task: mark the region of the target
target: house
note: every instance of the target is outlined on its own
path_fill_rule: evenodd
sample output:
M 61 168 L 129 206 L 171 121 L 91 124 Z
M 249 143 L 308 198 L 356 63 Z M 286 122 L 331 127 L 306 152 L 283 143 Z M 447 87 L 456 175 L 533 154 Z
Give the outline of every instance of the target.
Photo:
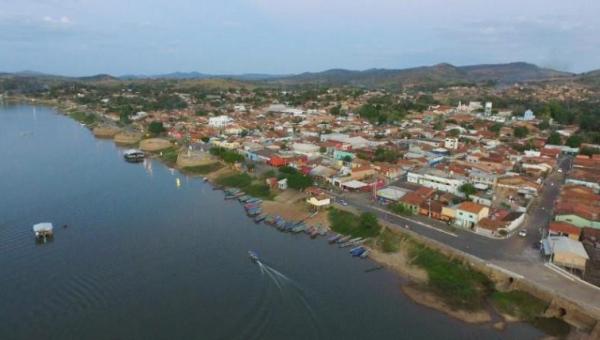
M 471 229 L 475 227 L 479 221 L 489 215 L 489 208 L 485 206 L 469 201 L 464 201 L 454 208 L 456 210 L 454 224 L 460 227 Z
M 424 216 L 435 219 L 445 221 L 449 221 L 450 219 L 449 217 L 443 214 L 443 210 L 444 206 L 441 202 L 433 200 L 427 200 L 420 205 L 419 213 Z
M 306 201 L 314 210 L 318 210 L 331 204 L 331 197 L 323 190 L 316 187 L 310 187 L 305 190 L 307 197 Z
M 208 125 L 212 127 L 219 128 L 223 127 L 232 122 L 233 121 L 229 116 L 225 115 L 219 115 L 221 116 L 211 117 L 209 118 Z
M 272 166 L 277 167 L 281 167 L 285 166 L 289 164 L 289 160 L 278 155 L 271 155 L 271 156 L 268 162 L 267 163 Z
M 458 139 L 456 138 L 445 138 L 444 143 L 444 147 L 447 149 L 456 150 L 458 147 Z
M 558 201 L 554 208 L 555 216 L 555 221 L 566 222 L 571 224 L 580 228 L 587 227 L 598 229 L 600 229 L 600 207 L 596 206 L 579 203 Z
M 421 206 L 427 199 L 415 192 L 409 192 L 398 200 L 398 204 L 407 210 L 408 210 L 413 214 L 418 214 Z
M 568 173 L 565 183 L 570 184 L 582 185 L 588 187 L 592 189 L 596 192 L 600 192 L 600 173 L 580 168 L 574 168 Z
M 549 236 L 563 236 L 568 237 L 574 240 L 579 240 L 581 233 L 582 229 L 578 227 L 568 223 L 562 222 L 550 222 L 549 227 Z
M 551 250 L 551 261 L 556 265 L 570 269 L 579 271 L 585 273 L 586 263 L 589 257 L 582 243 L 567 237 L 549 237 L 548 239 Z
M 381 189 L 376 192 L 377 198 L 382 202 L 387 203 L 392 202 L 396 202 L 398 201 L 409 192 L 408 190 L 398 187 L 392 186 L 388 186 L 388 187 Z
M 277 182 L 277 185 L 278 189 L 282 191 L 287 189 L 288 187 L 287 178 L 283 178 Z
M 452 172 L 445 172 L 437 169 L 429 168 L 423 168 L 415 172 L 411 171 L 407 173 L 407 180 L 408 182 L 417 184 L 440 191 L 447 192 L 457 195 L 462 195 L 459 189 L 463 184 L 467 183 L 467 179 L 463 176 L 457 175 Z

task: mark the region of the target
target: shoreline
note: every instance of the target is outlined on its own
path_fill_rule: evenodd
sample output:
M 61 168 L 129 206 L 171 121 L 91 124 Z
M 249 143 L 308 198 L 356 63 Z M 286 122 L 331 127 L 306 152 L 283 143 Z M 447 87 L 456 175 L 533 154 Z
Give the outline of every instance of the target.
M 445 303 L 439 295 L 417 288 L 416 285 L 421 284 L 427 281 L 427 273 L 419 272 L 418 268 L 410 263 L 408 258 L 395 262 L 391 257 L 397 254 L 387 254 L 380 250 L 370 246 L 373 261 L 384 267 L 400 277 L 409 279 L 410 283 L 400 287 L 405 296 L 415 303 L 430 308 L 466 323 L 486 323 L 494 321 L 489 312 L 484 309 L 480 311 L 471 311 L 455 309 Z M 158 160 L 164 165 L 177 170 L 185 176 L 204 177 L 213 185 L 220 176 L 242 172 L 235 170 L 220 160 L 215 161 L 224 166 L 219 169 L 205 174 L 197 174 L 186 171 L 184 167 L 180 166 L 177 161 L 171 163 L 160 157 L 161 151 L 148 151 L 149 158 Z M 278 213 L 283 215 L 298 214 L 305 214 L 293 204 L 277 202 L 278 195 L 267 204 L 269 212 Z M 97 135 L 93 131 L 101 123 L 86 124 L 79 122 L 84 126 L 98 139 L 111 139 L 118 147 L 127 146 L 118 142 L 113 138 L 118 134 L 126 131 L 115 124 L 114 127 L 120 131 Z M 52 107 L 59 113 L 77 121 L 68 113 L 70 109 L 57 101 L 40 101 L 30 100 L 25 103 Z M 505 323 L 518 321 L 522 321 L 495 311 Z M 178 157 L 183 150 L 181 146 L 175 145 L 169 148 L 177 152 Z M 8 99 L 4 102 L 15 103 L 22 103 L 22 100 L 12 101 Z M 326 210 L 318 214 L 322 216 L 327 215 Z M 143 132 L 135 131 L 143 136 Z M 102 137 L 109 134 L 113 135 L 108 137 Z M 96 115 L 99 113 L 90 113 Z

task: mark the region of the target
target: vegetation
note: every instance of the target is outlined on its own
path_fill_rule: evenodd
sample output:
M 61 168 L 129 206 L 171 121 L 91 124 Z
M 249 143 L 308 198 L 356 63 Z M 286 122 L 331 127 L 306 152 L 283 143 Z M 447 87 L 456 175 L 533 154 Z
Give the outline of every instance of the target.
M 364 237 L 362 238 L 373 237 L 379 235 L 381 228 L 375 215 L 371 213 L 364 213 L 358 216 L 350 212 L 345 211 L 333 208 L 329 210 L 328 216 L 332 230 L 338 233 L 355 237 Z
M 469 183 L 465 183 L 459 187 L 459 191 L 466 195 L 467 198 L 471 197 L 469 196 L 475 194 L 477 191 L 473 184 Z
M 280 179 L 286 178 L 287 180 L 288 187 L 297 190 L 303 190 L 313 185 L 313 181 L 310 177 L 299 172 L 294 168 L 288 166 L 284 166 L 279 169 Z
M 203 165 L 187 167 L 184 167 L 183 170 L 190 173 L 203 175 L 209 173 L 214 172 L 222 168 L 223 166 L 220 162 L 216 162 L 212 163 Z
M 162 122 L 158 121 L 154 121 L 149 124 L 148 129 L 149 132 L 154 135 L 159 135 L 165 132 L 166 130 Z
M 95 123 L 96 121 L 96 115 L 79 111 L 75 111 L 75 112 L 70 113 L 70 117 L 83 124 L 89 125 Z
M 238 153 L 234 151 L 219 147 L 214 147 L 210 149 L 210 153 L 213 155 L 218 157 L 227 163 L 231 164 L 241 162 L 244 160 L 244 157 Z
M 397 204 L 390 204 L 388 207 L 391 211 L 397 214 L 409 216 L 407 215 L 413 215 L 413 211 L 405 206 L 401 204 L 395 203 Z
M 549 304 L 541 300 L 524 291 L 512 290 L 514 291 L 502 292 L 494 292 L 491 296 L 491 300 L 494 306 L 502 313 L 510 315 L 526 321 L 531 321 L 538 317 L 541 317 L 547 308 Z
M 565 142 L 565 145 L 570 146 L 568 147 L 576 148 L 580 146 L 583 141 L 581 136 L 577 135 L 570 135 Z
M 522 138 L 526 137 L 529 133 L 529 131 L 527 127 L 522 127 L 521 126 L 513 128 L 513 135 L 518 138 Z
M 386 228 L 380 235 L 379 239 L 380 243 L 381 250 L 385 253 L 394 253 L 400 250 L 399 245 L 403 238 L 398 234 L 391 231 Z
M 429 281 L 427 286 L 444 299 L 447 304 L 453 307 L 468 310 L 474 310 L 482 308 L 483 302 L 493 288 L 492 282 L 482 273 L 473 269 L 467 265 L 451 258 L 437 251 L 422 245 L 415 243 L 410 250 L 410 255 L 413 259 L 412 263 L 424 269 L 428 273 Z
M 240 173 L 238 174 L 228 175 L 222 176 L 217 179 L 217 183 L 224 186 L 233 187 L 239 188 L 249 195 L 265 199 L 272 199 L 273 196 L 268 186 L 264 182 L 260 180 L 256 180 L 246 173 Z
M 560 145 L 562 144 L 562 140 L 560 134 L 557 132 L 552 132 L 546 141 L 549 144 L 556 145 Z
M 382 147 L 378 147 L 374 152 L 373 161 L 379 162 L 383 162 L 396 163 L 401 156 L 397 151 L 383 148 Z
M 173 148 L 169 148 L 160 152 L 160 159 L 169 165 L 174 165 L 177 161 L 178 156 L 178 152 L 177 149 Z

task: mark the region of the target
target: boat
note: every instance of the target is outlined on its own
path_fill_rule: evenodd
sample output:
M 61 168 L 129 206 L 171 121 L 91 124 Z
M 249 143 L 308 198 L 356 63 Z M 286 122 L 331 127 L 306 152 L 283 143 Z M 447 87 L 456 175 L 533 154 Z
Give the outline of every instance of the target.
M 364 247 L 360 247 L 360 248 L 351 253 L 353 257 L 357 257 L 362 255 L 366 250 Z
M 232 195 L 236 194 L 240 192 L 240 189 L 234 188 L 227 188 L 224 190 L 226 194 L 228 194 Z
M 251 217 L 254 217 L 259 215 L 262 214 L 262 210 L 259 208 L 255 209 L 252 209 L 247 211 L 247 215 Z
M 297 233 L 299 233 L 305 230 L 306 229 L 306 225 L 302 222 L 298 224 L 292 229 L 292 232 Z
M 323 236 L 327 235 L 327 228 L 324 226 L 320 224 L 319 225 L 318 223 L 317 228 L 319 235 Z
M 340 238 L 335 242 L 339 244 L 344 243 L 350 240 L 351 238 L 351 236 L 345 236 Z
M 362 246 L 358 246 L 353 248 L 349 251 L 351 253 L 361 248 L 362 248 Z
M 260 214 L 262 215 L 259 215 L 254 218 L 254 222 L 257 223 L 259 223 L 263 221 L 267 218 L 268 218 L 268 215 L 264 214 Z
M 309 235 L 313 232 L 314 228 L 313 226 L 307 226 L 309 227 L 305 228 L 304 232 Z
M 315 228 L 313 226 L 313 229 L 310 234 L 310 236 L 313 240 L 314 239 L 319 235 L 319 231 Z
M 203 177 L 203 180 L 204 182 L 208 182 L 208 178 L 207 177 Z
M 136 149 L 129 149 L 124 152 L 123 156 L 126 161 L 134 163 L 143 161 L 145 157 L 145 155 L 143 151 Z
M 224 187 L 220 185 L 216 185 L 212 187 L 212 190 L 222 190 Z
M 262 205 L 255 203 L 248 203 L 244 205 L 245 210 L 246 209 L 250 209 L 259 207 Z
M 275 222 L 275 217 L 270 215 L 265 218 L 264 222 L 270 225 L 273 225 Z
M 251 251 L 248 251 L 249 256 L 252 261 L 257 262 L 259 261 L 259 257 L 257 253 L 253 251 L 249 250 Z
M 243 196 L 238 197 L 238 200 L 243 203 L 247 201 L 246 200 L 250 198 L 251 197 L 247 195 L 243 195 Z
M 261 204 L 262 202 L 262 200 L 257 198 L 251 197 L 253 198 L 251 198 L 244 203 L 256 203 Z
M 361 242 L 362 238 L 358 237 L 360 238 L 355 238 L 347 241 L 339 245 L 340 248 L 349 247 L 347 246 L 355 245 Z
M 364 251 L 360 256 L 360 258 L 365 259 L 363 258 L 367 258 L 369 254 L 369 250 L 368 249 Z
M 35 236 L 37 240 L 40 240 L 45 242 L 48 238 L 52 238 L 53 236 L 53 227 L 52 223 L 48 222 L 44 222 L 42 223 L 38 223 L 34 225 L 33 226 L 33 231 Z
M 340 234 L 336 234 L 336 235 L 329 237 L 328 240 L 329 243 L 332 244 L 334 243 L 342 237 L 342 235 Z

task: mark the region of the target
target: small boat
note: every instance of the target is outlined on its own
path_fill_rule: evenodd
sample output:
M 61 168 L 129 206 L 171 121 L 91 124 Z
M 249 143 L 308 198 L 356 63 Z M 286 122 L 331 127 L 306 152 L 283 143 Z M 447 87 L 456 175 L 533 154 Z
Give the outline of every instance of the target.
M 208 178 L 207 177 L 203 177 L 203 180 L 204 182 L 208 182 Z
M 244 203 L 258 203 L 258 204 L 262 203 L 262 200 L 257 198 L 251 197 L 253 198 L 251 198 Z
M 314 227 L 312 226 L 307 226 L 309 227 L 305 228 L 304 232 L 309 235 L 314 231 Z
M 361 242 L 362 238 L 358 237 L 360 238 L 356 238 L 349 240 L 346 242 L 339 245 L 340 248 L 348 247 L 349 246 L 359 244 L 357 243 Z
M 224 190 L 226 194 L 228 194 L 232 195 L 236 194 L 240 192 L 240 189 L 234 188 L 227 188 Z
M 141 162 L 144 160 L 145 156 L 144 152 L 140 150 L 136 149 L 129 149 L 124 152 L 123 156 L 126 161 L 134 163 L 137 162 Z
M 254 222 L 257 223 L 259 223 L 265 220 L 268 216 L 269 215 L 264 214 L 260 214 L 262 215 L 259 215 L 254 218 Z
M 368 257 L 369 253 L 369 250 L 365 250 L 360 256 L 360 258 L 364 259 Z
M 344 243 L 350 240 L 351 238 L 351 236 L 345 236 L 340 238 L 335 242 L 339 244 Z
M 310 232 L 310 236 L 313 240 L 314 239 L 319 235 L 319 231 L 315 228 L 314 227 L 311 233 Z
M 232 194 L 228 194 L 223 198 L 226 200 L 231 200 L 236 198 L 238 197 Z
M 247 195 L 243 195 L 243 196 L 238 197 L 238 199 L 240 202 L 244 202 L 251 197 Z
M 323 236 L 327 235 L 327 228 L 324 226 L 320 224 L 316 226 L 318 227 L 317 228 L 319 235 Z
M 305 230 L 306 229 L 306 225 L 303 223 L 298 223 L 292 230 L 292 232 L 297 233 L 299 233 Z
M 351 253 L 353 257 L 357 257 L 362 255 L 366 250 L 364 247 L 361 247 L 355 251 Z
M 38 223 L 34 225 L 33 226 L 33 231 L 36 239 L 45 242 L 48 238 L 52 238 L 53 236 L 53 227 L 52 223 L 46 222 L 42 222 L 44 223 Z
M 259 215 L 262 214 L 262 211 L 259 207 L 258 209 L 254 209 L 250 210 L 247 211 L 247 215 L 251 217 L 254 217 Z
M 257 253 L 253 251 L 249 250 L 251 251 L 248 251 L 248 254 L 250 258 L 252 261 L 257 262 L 259 261 L 259 257 Z
M 362 246 L 358 246 L 353 248 L 349 251 L 351 253 L 361 248 L 362 248 Z
M 328 238 L 328 243 L 332 244 L 334 243 L 342 237 L 342 235 L 341 234 L 337 234 Z
M 265 218 L 264 222 L 270 225 L 273 225 L 275 222 L 275 217 L 270 215 Z
M 220 185 L 216 185 L 212 187 L 212 190 L 222 190 L 224 187 Z
M 245 210 L 246 209 L 250 209 L 260 207 L 260 204 L 254 203 L 248 203 L 244 205 Z

